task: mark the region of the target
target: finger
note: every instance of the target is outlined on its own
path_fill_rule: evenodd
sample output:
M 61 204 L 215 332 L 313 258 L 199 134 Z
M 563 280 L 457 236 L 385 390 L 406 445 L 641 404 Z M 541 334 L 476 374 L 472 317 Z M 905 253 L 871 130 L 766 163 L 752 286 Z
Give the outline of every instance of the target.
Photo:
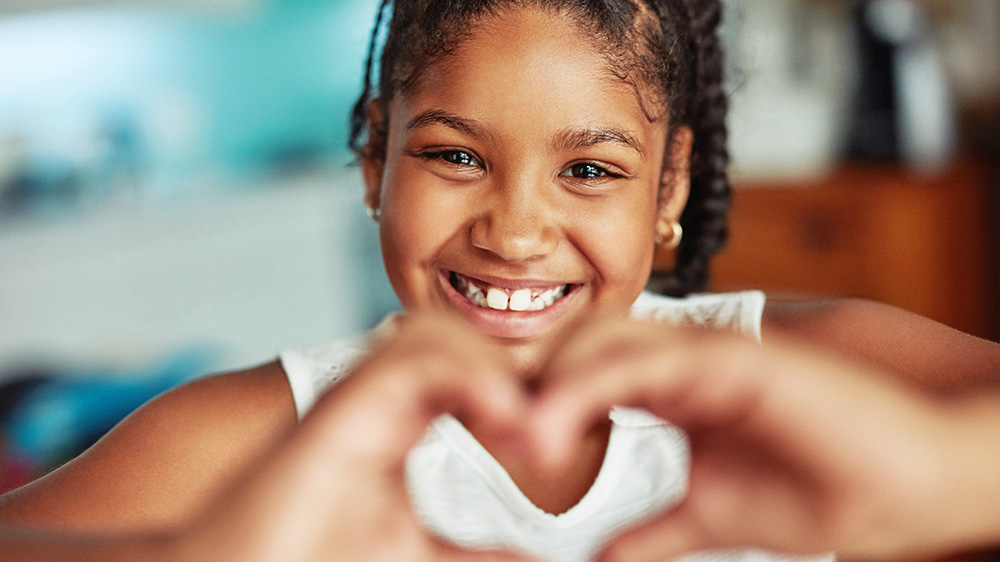
M 540 559 L 510 553 L 496 552 L 483 552 L 469 553 L 464 553 L 456 554 L 452 557 L 442 558 L 456 562 L 541 562 Z
M 541 562 L 540 559 L 526 555 L 507 551 L 495 550 L 468 550 L 452 545 L 440 543 L 436 548 L 433 556 L 428 559 L 436 561 L 461 562 Z
M 738 424 L 745 428 L 753 421 L 767 423 L 788 419 L 773 415 L 774 408 L 796 408 L 800 411 L 784 413 L 794 419 L 807 419 L 809 415 L 808 401 L 797 399 L 786 380 L 800 378 L 798 369 L 790 370 L 773 351 L 766 353 L 755 343 L 733 335 L 702 331 L 646 329 L 628 335 L 636 344 L 622 353 L 620 345 L 610 347 L 618 356 L 608 360 L 588 356 L 585 364 L 569 362 L 576 374 L 554 375 L 554 381 L 541 396 L 533 428 L 539 437 L 556 444 L 568 442 L 567 436 L 578 435 L 588 427 L 596 416 L 605 415 L 611 405 L 643 407 L 689 432 Z M 565 462 L 571 453 L 566 446 L 554 445 L 548 451 L 547 463 Z M 791 365 L 813 365 L 798 357 Z
M 681 403 L 705 384 L 707 374 L 714 369 L 705 363 L 706 354 L 694 348 L 701 346 L 693 338 L 682 332 L 648 327 L 625 327 L 629 333 L 609 337 L 581 348 L 571 348 L 551 366 L 551 382 L 540 394 L 533 424 L 534 433 L 548 444 L 542 462 L 551 467 L 572 457 L 572 445 L 576 440 L 567 438 L 584 432 L 598 419 L 605 416 L 611 406 L 635 406 L 644 408 L 673 421 L 679 417 Z
M 475 337 L 466 337 L 468 330 L 458 330 L 448 318 L 433 322 L 425 319 L 410 320 L 400 327 L 398 336 L 389 340 L 332 392 L 321 398 L 305 422 L 325 425 L 331 433 L 331 440 L 343 440 L 370 456 L 399 460 L 423 434 L 427 425 L 442 412 L 453 412 L 478 422 L 496 436 L 515 433 L 512 429 L 527 407 L 527 398 L 494 349 Z M 364 428 L 364 440 L 358 441 L 357 428 Z
M 692 515 L 686 502 L 668 512 L 635 526 L 612 538 L 596 558 L 596 562 L 661 562 L 665 560 L 672 560 L 682 555 L 703 550 L 710 547 L 725 546 L 706 539 L 703 529 Z
M 518 388 L 499 376 L 491 376 L 484 371 L 470 372 L 445 371 L 449 366 L 435 363 L 407 367 L 390 376 L 381 376 L 356 385 L 329 406 L 337 409 L 336 415 L 326 419 L 316 419 L 316 423 L 322 423 L 331 434 L 331 443 L 339 442 L 338 449 L 348 448 L 368 459 L 383 459 L 388 466 L 402 460 L 406 453 L 424 434 L 428 425 L 443 412 L 461 412 L 498 436 L 512 431 L 519 414 L 526 406 Z M 307 418 L 303 426 L 311 420 Z

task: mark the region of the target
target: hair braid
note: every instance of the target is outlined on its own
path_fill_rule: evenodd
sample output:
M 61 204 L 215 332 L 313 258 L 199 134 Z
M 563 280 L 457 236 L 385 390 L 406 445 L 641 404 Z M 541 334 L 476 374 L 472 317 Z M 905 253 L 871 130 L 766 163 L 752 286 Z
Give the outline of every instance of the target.
M 671 133 L 678 126 L 689 126 L 693 133 L 689 200 L 679 220 L 685 231 L 672 272 L 652 272 L 649 289 L 676 297 L 706 289 L 709 276 L 709 258 L 723 248 L 727 235 L 727 215 L 730 195 L 726 125 L 727 99 L 723 81 L 723 49 L 717 33 L 722 17 L 722 0 L 524 0 L 529 5 L 565 10 L 604 44 L 608 61 L 621 78 L 634 84 L 650 120 L 656 120 L 660 106 L 668 110 Z M 360 158 L 384 158 L 386 122 L 378 123 L 371 130 L 367 114 L 369 104 L 376 95 L 387 104 L 396 94 L 405 93 L 418 86 L 423 70 L 437 58 L 452 53 L 479 19 L 517 0 L 382 0 L 370 41 L 363 91 L 351 113 L 350 146 Z M 373 81 L 379 33 L 388 17 L 390 22 L 380 57 L 379 78 Z
M 391 0 L 382 0 L 379 5 L 374 26 L 368 46 L 368 54 L 365 65 L 364 81 L 362 92 L 352 109 L 350 115 L 350 125 L 349 146 L 357 155 L 367 148 L 362 147 L 362 134 L 368 125 L 368 106 L 371 100 L 372 84 L 372 71 L 376 50 L 376 43 L 386 9 Z
M 693 130 L 693 142 L 690 173 L 691 186 L 689 200 L 680 219 L 685 235 L 677 251 L 674 270 L 667 272 L 656 272 L 650 282 L 650 288 L 664 294 L 679 296 L 705 289 L 709 279 L 709 258 L 723 248 L 727 237 L 727 215 L 730 204 L 730 187 L 727 171 L 729 162 L 726 121 L 728 105 L 724 84 L 724 53 L 717 31 L 722 15 L 720 0 L 686 0 L 689 12 L 691 35 L 689 39 L 695 57 L 692 75 L 692 92 L 682 119 Z

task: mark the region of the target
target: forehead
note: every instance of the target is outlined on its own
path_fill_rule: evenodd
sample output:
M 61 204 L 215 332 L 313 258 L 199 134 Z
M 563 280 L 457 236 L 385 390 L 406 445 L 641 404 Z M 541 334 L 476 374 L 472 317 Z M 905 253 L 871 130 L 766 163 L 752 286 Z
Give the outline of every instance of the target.
M 570 16 L 551 10 L 532 8 L 516 8 L 502 11 L 479 22 L 454 50 L 438 57 L 425 69 L 413 90 L 400 97 L 405 112 L 412 115 L 444 105 L 449 112 L 486 117 L 491 121 L 538 131 L 569 126 L 614 125 L 644 138 L 667 129 L 664 120 L 650 121 L 635 86 L 615 72 L 600 42 Z

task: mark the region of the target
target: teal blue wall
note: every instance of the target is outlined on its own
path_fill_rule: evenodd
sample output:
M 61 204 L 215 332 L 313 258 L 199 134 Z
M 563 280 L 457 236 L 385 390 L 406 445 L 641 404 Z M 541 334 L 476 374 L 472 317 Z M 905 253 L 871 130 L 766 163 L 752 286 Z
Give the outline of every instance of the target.
M 187 42 L 179 47 L 187 51 L 186 59 L 192 61 L 192 82 L 211 113 L 215 124 L 208 141 L 220 157 L 239 166 L 252 166 L 269 150 L 315 146 L 333 154 L 341 153 L 347 139 L 346 114 L 360 87 L 368 31 L 373 24 L 373 8 L 358 2 L 311 0 L 279 1 L 249 22 L 193 25 Z
M 146 9 L 103 9 L 38 12 L 0 18 L 0 181 L 0 193 L 26 185 L 37 191 L 62 189 L 65 193 L 100 192 L 129 170 L 145 197 L 179 197 L 208 183 L 231 186 L 274 175 L 346 163 L 347 113 L 359 91 L 367 39 L 374 21 L 375 3 L 352 0 L 273 0 L 256 9 L 233 15 Z M 122 134 L 111 148 L 99 131 L 113 126 Z M 15 182 L 15 172 L 31 180 Z

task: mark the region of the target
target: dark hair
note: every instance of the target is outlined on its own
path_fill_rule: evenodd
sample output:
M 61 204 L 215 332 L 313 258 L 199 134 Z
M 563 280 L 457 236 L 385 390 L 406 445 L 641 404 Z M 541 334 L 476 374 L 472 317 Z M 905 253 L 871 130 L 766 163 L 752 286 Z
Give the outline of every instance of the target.
M 677 250 L 674 268 L 668 272 L 653 271 L 648 288 L 664 294 L 679 296 L 706 289 L 709 258 L 723 247 L 727 234 L 727 217 L 730 195 L 726 125 L 727 101 L 723 83 L 723 51 L 717 31 L 723 10 L 718 0 L 382 0 L 372 33 L 362 92 L 351 114 L 350 146 L 360 158 L 384 158 L 386 123 L 377 124 L 376 130 L 368 130 L 367 106 L 374 97 L 381 97 L 386 107 L 393 96 L 417 88 L 423 70 L 437 58 L 453 51 L 480 20 L 514 4 L 550 9 L 571 17 L 599 42 L 613 71 L 636 88 L 649 119 L 657 120 L 661 108 L 667 107 L 671 129 L 683 124 L 693 131 L 690 197 L 680 219 L 685 234 Z M 374 93 L 373 73 L 379 37 L 388 11 L 392 12 L 380 59 L 378 87 Z

